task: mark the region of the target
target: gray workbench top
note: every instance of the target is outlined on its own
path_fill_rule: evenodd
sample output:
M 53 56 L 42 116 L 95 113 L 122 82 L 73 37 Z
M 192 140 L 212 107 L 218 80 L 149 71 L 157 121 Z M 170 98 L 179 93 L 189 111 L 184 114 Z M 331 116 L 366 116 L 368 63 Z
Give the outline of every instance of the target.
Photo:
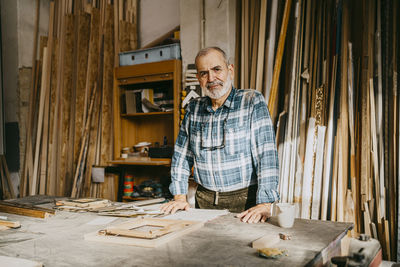
M 108 244 L 84 240 L 84 234 L 96 231 L 105 227 L 86 224 L 99 216 L 93 213 L 74 213 L 63 211 L 57 211 L 55 216 L 45 219 L 41 219 L 2 213 L 0 215 L 6 216 L 11 220 L 21 222 L 22 228 L 0 231 L 0 255 L 23 258 L 42 262 L 46 266 L 260 266 L 264 265 L 273 266 L 303 266 L 313 261 L 319 262 L 328 254 L 340 251 L 340 240 L 353 224 L 347 223 L 296 219 L 294 227 L 289 229 L 284 229 L 277 226 L 273 219 L 265 223 L 253 224 L 242 223 L 232 214 L 225 215 L 206 223 L 202 228 L 156 248 L 144 248 L 131 246 Z M 265 259 L 258 256 L 256 250 L 251 247 L 251 242 L 269 233 L 286 233 L 291 235 L 291 240 L 283 240 L 276 246 L 287 250 L 288 256 L 284 256 L 277 260 Z M 119 218 L 110 224 L 116 224 L 133 219 Z

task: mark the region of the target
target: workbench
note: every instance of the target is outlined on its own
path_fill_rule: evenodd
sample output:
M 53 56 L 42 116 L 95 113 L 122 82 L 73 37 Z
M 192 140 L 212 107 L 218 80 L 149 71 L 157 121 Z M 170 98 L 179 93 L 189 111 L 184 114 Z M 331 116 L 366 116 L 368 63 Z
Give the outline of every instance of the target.
M 22 227 L 18 229 L 12 229 L 0 231 L 0 255 L 27 259 L 41 262 L 46 266 L 265 266 L 292 266 L 319 265 L 333 255 L 340 255 L 341 240 L 352 227 L 351 223 L 296 219 L 293 228 L 285 229 L 278 227 L 275 221 L 271 219 L 265 223 L 252 224 L 242 223 L 231 213 L 207 222 L 202 228 L 177 239 L 155 248 L 146 248 L 102 243 L 84 240 L 84 234 L 103 229 L 106 225 L 93 225 L 87 224 L 99 216 L 94 213 L 75 213 L 64 211 L 56 211 L 55 215 L 46 219 L 41 219 L 4 213 L 0 213 L 0 216 L 7 216 L 9 220 L 20 221 Z M 291 235 L 291 240 L 282 241 L 287 252 L 287 256 L 283 256 L 279 259 L 267 259 L 259 257 L 256 250 L 251 247 L 251 242 L 269 233 L 283 233 Z M 125 218 L 117 218 L 111 225 L 133 219 Z M 41 206 L 48 207 L 53 205 L 49 203 Z

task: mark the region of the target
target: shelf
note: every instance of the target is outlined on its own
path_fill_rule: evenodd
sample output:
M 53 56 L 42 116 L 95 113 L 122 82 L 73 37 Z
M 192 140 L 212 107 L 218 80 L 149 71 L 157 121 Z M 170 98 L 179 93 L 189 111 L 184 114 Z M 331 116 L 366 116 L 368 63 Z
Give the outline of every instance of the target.
M 170 166 L 171 162 L 171 158 L 158 158 L 140 157 L 131 157 L 133 158 L 121 159 L 114 160 L 107 162 L 111 164 L 122 165 L 133 165 L 152 166 Z
M 121 117 L 143 117 L 150 116 L 167 115 L 172 115 L 173 113 L 173 111 L 169 111 L 165 112 L 156 112 L 142 113 L 126 114 L 121 114 Z

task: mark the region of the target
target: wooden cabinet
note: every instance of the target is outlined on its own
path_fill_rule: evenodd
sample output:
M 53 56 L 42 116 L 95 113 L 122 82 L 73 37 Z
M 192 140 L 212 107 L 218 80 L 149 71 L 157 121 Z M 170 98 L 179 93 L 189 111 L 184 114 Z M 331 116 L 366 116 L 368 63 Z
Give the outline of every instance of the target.
M 161 146 L 167 139 L 167 146 L 173 146 L 179 131 L 181 80 L 181 60 L 170 60 L 166 61 L 128 66 L 116 67 L 114 73 L 114 89 L 113 96 L 114 114 L 113 118 L 114 132 L 114 146 L 113 159 L 109 163 L 119 166 L 120 172 L 120 176 L 118 190 L 118 201 L 127 200 L 132 200 L 133 198 L 127 196 L 123 198 L 123 178 L 127 172 L 134 176 L 134 182 L 135 186 L 146 180 L 154 180 L 160 182 L 163 186 L 163 191 L 167 193 L 170 180 L 164 178 L 169 178 L 171 159 L 166 158 L 133 157 L 125 159 L 121 159 L 121 149 L 127 147 L 132 147 L 141 142 L 149 142 L 154 145 L 157 141 Z M 162 95 L 173 104 L 173 108 L 167 111 L 163 111 L 143 113 L 136 113 L 130 114 L 126 113 L 126 97 L 124 101 L 124 95 L 128 92 L 139 91 L 145 89 L 152 89 L 154 94 Z
M 166 61 L 119 67 L 115 68 L 114 77 L 114 117 L 114 160 L 110 162 L 114 164 L 139 165 L 170 165 L 170 159 L 129 158 L 127 159 L 121 159 L 121 149 L 125 147 L 131 147 L 141 142 L 147 142 L 163 144 L 165 137 L 168 145 L 173 146 L 179 130 L 179 114 L 181 83 L 181 60 L 169 60 Z M 160 94 L 165 95 L 166 99 L 173 100 L 173 110 L 157 112 L 127 114 L 124 108 L 124 95 L 128 90 L 153 89 L 154 94 Z

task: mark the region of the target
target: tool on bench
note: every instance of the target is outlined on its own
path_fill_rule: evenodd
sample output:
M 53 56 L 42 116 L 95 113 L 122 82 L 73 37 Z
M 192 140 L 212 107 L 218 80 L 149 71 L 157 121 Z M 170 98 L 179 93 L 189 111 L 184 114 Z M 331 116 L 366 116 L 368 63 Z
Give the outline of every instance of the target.
M 369 235 L 361 234 L 358 240 L 354 238 L 350 240 L 349 251 L 348 256 L 344 256 L 332 257 L 331 262 L 339 267 L 371 267 L 380 266 L 382 259 L 382 252 L 380 244 L 378 240 L 370 238 Z

